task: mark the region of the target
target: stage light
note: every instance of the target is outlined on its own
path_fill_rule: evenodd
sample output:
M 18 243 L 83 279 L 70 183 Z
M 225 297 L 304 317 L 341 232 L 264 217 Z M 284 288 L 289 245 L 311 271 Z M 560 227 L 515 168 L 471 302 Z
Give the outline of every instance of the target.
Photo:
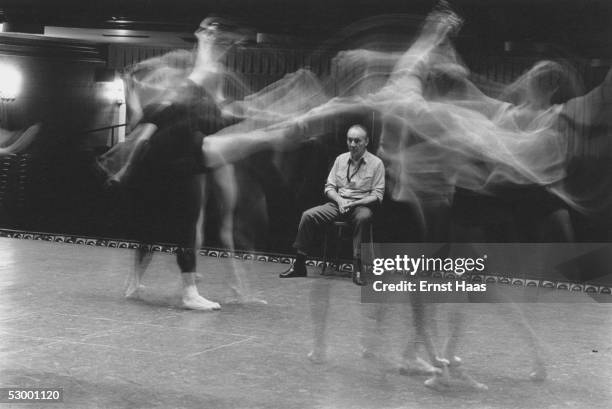
M 0 67 L 0 99 L 4 101 L 13 101 L 21 91 L 22 83 L 22 76 L 20 72 L 13 66 L 1 64 Z
M 125 103 L 125 96 L 124 83 L 121 78 L 116 78 L 111 82 L 107 82 L 107 88 L 106 94 L 108 99 L 116 103 L 117 105 L 121 105 Z

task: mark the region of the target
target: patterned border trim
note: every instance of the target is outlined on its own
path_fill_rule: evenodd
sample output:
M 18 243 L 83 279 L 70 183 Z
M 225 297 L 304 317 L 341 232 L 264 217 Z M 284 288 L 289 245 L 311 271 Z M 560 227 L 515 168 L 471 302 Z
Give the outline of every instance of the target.
M 0 229 L 0 237 L 17 239 L 50 241 L 56 243 L 62 243 L 114 248 L 129 249 L 137 249 L 141 245 L 136 241 L 96 238 L 59 234 L 29 232 Z M 199 249 L 198 255 L 202 256 L 220 258 L 232 258 L 240 260 L 249 260 L 287 264 L 292 264 L 295 258 L 286 254 L 264 253 L 255 253 L 240 251 L 230 252 L 224 249 L 209 247 Z M 179 248 L 174 245 L 160 243 L 149 246 L 150 251 L 169 253 L 174 254 Z M 339 264 L 328 262 L 326 267 L 335 269 L 340 272 L 353 272 L 353 264 L 343 259 Z M 322 267 L 323 263 L 323 259 L 308 259 L 306 265 L 316 267 Z
M 512 285 L 516 287 L 537 287 L 577 292 L 584 292 L 588 294 L 599 294 L 612 295 L 612 287 L 586 283 L 527 279 L 503 276 L 472 274 L 469 278 L 470 282 Z M 125 249 L 135 249 L 139 247 L 139 243 L 132 241 L 96 238 L 68 235 L 17 231 L 12 230 L 0 229 L 0 237 L 27 240 L 39 240 L 52 242 Z M 241 251 L 230 252 L 224 249 L 212 248 L 203 248 L 198 251 L 200 256 L 220 258 L 232 258 L 240 260 L 251 260 L 275 263 L 290 264 L 294 262 L 294 258 L 285 254 L 259 253 L 253 253 Z M 339 264 L 328 262 L 327 267 L 332 268 L 340 272 L 353 272 L 353 264 L 342 259 Z M 170 253 L 176 253 L 178 246 L 163 244 L 155 244 L 150 247 L 151 251 Z M 430 276 L 436 278 L 454 279 L 459 278 L 453 273 L 435 273 L 420 273 L 421 276 Z M 323 263 L 322 259 L 308 259 L 306 265 L 314 267 L 322 267 Z

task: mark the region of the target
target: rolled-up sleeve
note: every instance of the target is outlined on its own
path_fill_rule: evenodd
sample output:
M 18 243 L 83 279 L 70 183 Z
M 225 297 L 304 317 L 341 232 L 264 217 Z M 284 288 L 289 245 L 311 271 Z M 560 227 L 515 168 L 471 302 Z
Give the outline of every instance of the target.
M 378 199 L 379 203 L 382 202 L 385 190 L 385 172 L 383 162 L 379 161 L 375 169 L 373 177 L 373 187 L 372 192 L 376 197 Z
M 328 176 L 327 181 L 325 185 L 324 192 L 326 196 L 329 191 L 334 190 L 332 191 L 337 191 L 337 186 L 336 173 L 338 166 L 338 158 L 336 158 Z

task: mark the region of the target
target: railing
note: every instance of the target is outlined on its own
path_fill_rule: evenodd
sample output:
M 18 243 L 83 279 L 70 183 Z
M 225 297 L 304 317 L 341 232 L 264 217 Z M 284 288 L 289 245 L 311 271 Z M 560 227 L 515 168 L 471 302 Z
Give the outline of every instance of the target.
M 128 123 L 122 123 L 124 124 L 119 124 L 102 127 L 81 132 L 80 134 L 83 135 L 106 130 L 111 130 L 111 147 L 115 145 L 116 143 L 116 136 L 115 129 L 118 129 L 122 127 L 126 127 Z

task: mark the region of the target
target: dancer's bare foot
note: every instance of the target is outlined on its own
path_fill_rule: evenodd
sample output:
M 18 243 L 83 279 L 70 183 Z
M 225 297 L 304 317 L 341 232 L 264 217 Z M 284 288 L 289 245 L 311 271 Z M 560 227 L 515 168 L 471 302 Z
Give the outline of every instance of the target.
M 231 286 L 232 295 L 228 303 L 241 304 L 249 304 L 266 305 L 268 304 L 266 300 L 258 298 L 247 290 Z
M 144 285 L 140 284 L 136 285 L 128 285 L 125 290 L 124 295 L 126 299 L 139 299 L 141 295 L 142 291 L 144 291 L 145 287 Z
M 316 348 L 309 352 L 307 356 L 310 361 L 314 364 L 322 364 L 326 362 L 326 356 L 325 352 L 321 349 L 320 348 Z
M 182 308 L 203 311 L 211 311 L 220 309 L 220 305 L 203 297 L 199 294 L 195 285 L 191 285 L 184 287 L 183 291 L 182 300 Z
M 437 368 L 443 368 L 447 367 L 450 363 L 449 360 L 436 356 L 432 361 L 432 365 Z
M 450 389 L 470 389 L 478 391 L 485 391 L 489 388 L 484 384 L 477 381 L 463 370 L 461 366 L 462 362 L 459 357 L 454 357 L 446 362 L 450 362 L 442 368 L 442 372 L 425 381 L 425 386 L 438 391 L 446 391 Z
M 533 382 L 544 382 L 547 378 L 547 372 L 546 368 L 542 362 L 539 362 L 534 365 L 534 367 L 532 371 L 529 375 L 529 379 Z
M 124 297 L 127 299 L 140 299 L 140 294 L 145 288 L 141 283 L 140 278 L 137 273 L 131 273 L 126 280 L 124 287 Z
M 424 385 L 429 388 L 435 390 L 439 392 L 443 392 L 448 391 L 451 387 L 448 378 L 443 377 L 438 375 L 436 375 L 424 381 Z
M 220 310 L 220 305 L 203 297 L 199 295 L 184 295 L 182 298 L 182 308 L 203 311 L 209 311 Z
M 432 361 L 432 365 L 440 371 L 437 372 L 430 378 L 425 381 L 424 384 L 427 387 L 435 390 L 441 392 L 448 390 L 451 387 L 450 382 L 449 368 L 448 370 L 449 361 L 445 359 L 436 356 Z
M 455 356 L 450 361 L 449 368 L 448 366 L 452 385 L 458 388 L 471 389 L 478 391 L 485 391 L 489 388 L 484 384 L 479 382 L 469 375 L 461 366 L 462 362 L 460 358 Z
M 399 368 L 399 374 L 407 376 L 414 376 L 433 375 L 442 373 L 441 369 L 435 367 L 426 361 L 420 358 L 415 358 L 417 359 L 411 360 L 405 359 L 401 364 Z

